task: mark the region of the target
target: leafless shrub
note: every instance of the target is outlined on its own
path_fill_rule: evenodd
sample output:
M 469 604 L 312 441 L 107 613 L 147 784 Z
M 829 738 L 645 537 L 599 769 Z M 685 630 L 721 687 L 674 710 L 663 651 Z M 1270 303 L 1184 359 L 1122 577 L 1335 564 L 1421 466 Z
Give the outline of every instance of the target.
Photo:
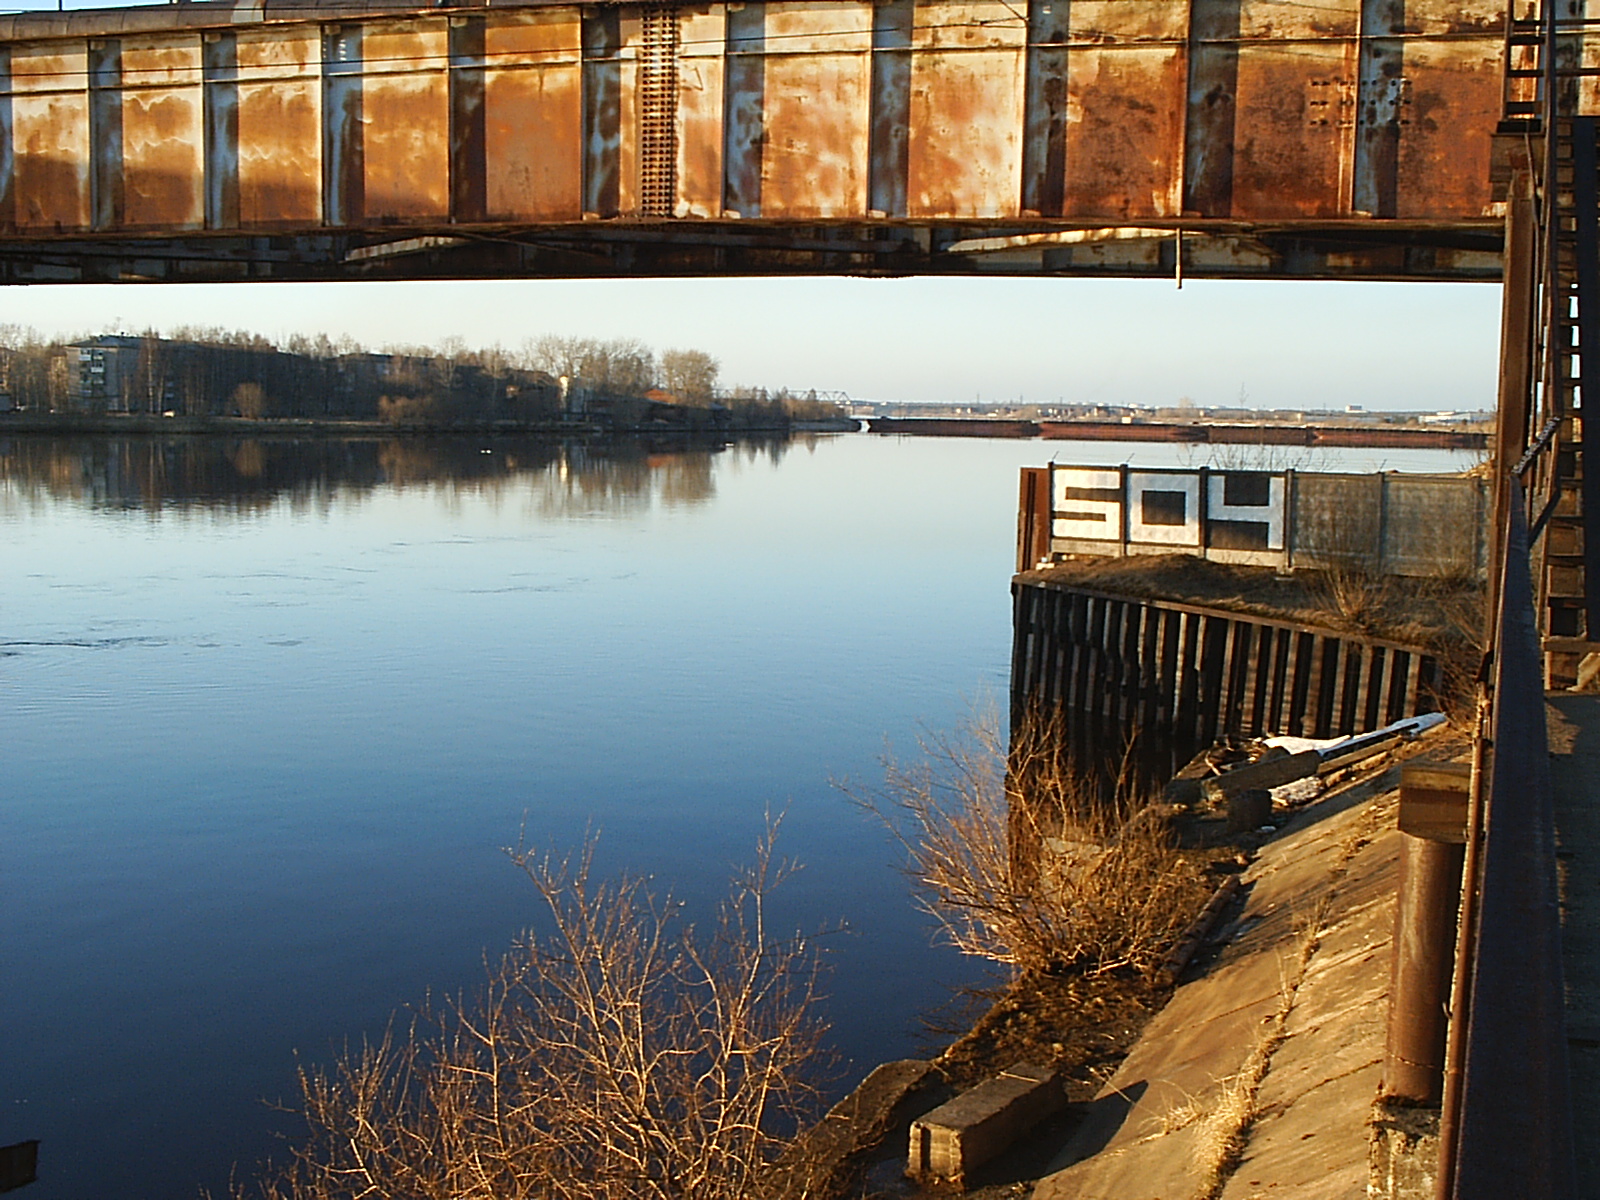
M 487 985 L 471 1005 L 459 998 L 419 1011 L 408 1025 L 341 1057 L 331 1069 L 301 1068 L 302 1109 L 309 1134 L 286 1165 L 233 1196 L 279 1200 L 390 1197 L 412 1200 L 637 1200 L 741 1200 L 756 1193 L 762 1175 L 815 1105 L 809 1080 L 818 1057 L 819 1024 L 812 1016 L 816 958 L 807 938 L 776 939 L 766 924 L 767 897 L 788 869 L 774 857 L 770 829 L 752 867 L 740 873 L 707 936 L 681 921 L 677 903 L 655 897 L 638 877 L 598 883 L 592 876 L 592 840 L 577 858 L 511 852 L 539 896 L 548 934 L 526 934 L 488 973 Z
M 971 721 L 954 736 L 925 737 L 920 761 L 908 766 L 888 760 L 884 788 L 868 791 L 846 789 L 858 804 L 880 817 L 904 846 L 922 905 L 939 921 L 944 937 L 962 952 L 1011 966 L 1024 973 L 1074 968 L 1098 971 L 1130 966 L 1143 970 L 1153 967 L 1204 902 L 1206 890 L 1197 871 L 1176 851 L 1166 820 L 1126 792 L 1107 804 L 1081 774 L 1062 762 L 1049 722 L 1028 721 L 1008 745 L 994 715 Z

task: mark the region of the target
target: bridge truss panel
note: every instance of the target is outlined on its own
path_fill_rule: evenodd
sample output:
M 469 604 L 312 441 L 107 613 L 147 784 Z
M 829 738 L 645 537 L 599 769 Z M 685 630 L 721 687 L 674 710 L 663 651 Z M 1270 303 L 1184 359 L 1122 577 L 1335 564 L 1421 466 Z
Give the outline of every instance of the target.
M 40 238 L 140 236 L 149 278 L 201 278 L 245 268 L 254 277 L 751 272 L 1165 274 L 1494 279 L 1501 209 L 1490 190 L 1488 146 L 1502 96 L 1503 16 L 1489 0 L 1411 0 L 1399 19 L 1384 0 L 1335 0 L 1314 7 L 1282 0 L 767 0 L 590 6 L 543 2 L 439 8 L 327 8 L 289 0 L 246 22 L 226 3 L 201 0 L 175 7 L 0 18 L 0 281 L 129 274 L 116 245 L 102 245 L 96 264 Z M 201 246 L 157 247 L 149 238 L 210 234 Z M 659 223 L 684 223 L 668 246 Z

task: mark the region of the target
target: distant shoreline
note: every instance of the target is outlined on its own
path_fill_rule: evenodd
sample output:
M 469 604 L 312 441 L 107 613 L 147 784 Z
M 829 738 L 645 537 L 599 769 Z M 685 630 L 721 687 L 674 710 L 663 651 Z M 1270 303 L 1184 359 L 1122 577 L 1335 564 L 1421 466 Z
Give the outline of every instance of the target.
M 1445 428 L 1360 424 L 1262 424 L 1038 420 L 1007 418 L 928 418 L 872 417 L 867 419 L 872 433 L 923 436 L 1098 441 L 1234 444 L 1483 450 L 1490 446 L 1491 434 L 1479 429 Z
M 650 423 L 633 426 L 615 426 L 589 421 L 522 422 L 518 421 L 460 422 L 454 423 L 302 418 L 259 418 L 142 414 L 85 414 L 0 412 L 0 435 L 165 435 L 169 436 L 383 438 L 452 436 L 606 439 L 613 438 L 667 436 L 703 439 L 786 436 L 798 433 L 856 432 L 861 423 L 852 418 L 792 422 L 786 425 L 709 427 Z

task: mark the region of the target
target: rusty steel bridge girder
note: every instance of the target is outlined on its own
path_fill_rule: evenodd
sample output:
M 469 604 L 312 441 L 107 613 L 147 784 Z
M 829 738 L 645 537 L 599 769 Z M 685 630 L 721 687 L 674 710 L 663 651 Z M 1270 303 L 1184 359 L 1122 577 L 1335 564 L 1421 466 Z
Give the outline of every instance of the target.
M 1491 141 L 1503 102 L 1503 0 L 1333 0 L 1314 6 L 1275 0 L 756 0 L 741 3 L 408 5 L 203 2 L 0 17 L 0 282 L 571 277 L 772 274 L 980 274 L 1498 280 L 1504 209 L 1491 186 Z

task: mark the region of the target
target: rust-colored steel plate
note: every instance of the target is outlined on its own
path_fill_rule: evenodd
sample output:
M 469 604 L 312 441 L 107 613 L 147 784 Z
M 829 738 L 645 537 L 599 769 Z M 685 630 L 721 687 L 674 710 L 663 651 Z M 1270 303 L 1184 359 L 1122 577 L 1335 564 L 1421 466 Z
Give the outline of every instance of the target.
M 1023 126 L 1025 24 L 1018 19 L 1016 8 L 1009 3 L 980 1 L 917 7 L 912 36 L 907 199 L 908 215 L 957 214 L 969 217 L 1017 216 L 1021 207 L 1021 133 Z
M 1273 43 L 1246 46 L 1239 52 L 1231 210 L 1225 215 L 1252 220 L 1339 216 L 1349 214 L 1348 178 L 1344 170 L 1350 151 L 1356 78 L 1356 42 L 1345 40 L 1281 47 Z
M 321 220 L 321 41 L 316 31 L 300 28 L 282 31 L 244 29 L 236 35 L 237 79 L 237 164 L 240 225 L 249 228 L 314 226 Z
M 449 218 L 448 55 L 446 20 L 438 19 L 372 22 L 364 26 L 362 44 L 362 140 L 364 164 L 364 217 L 367 222 L 390 223 L 412 219 Z
M 1498 251 L 1458 232 L 1490 232 L 1500 214 L 1489 183 L 1489 144 L 1502 101 L 1500 0 L 1325 0 L 707 0 L 679 5 L 531 3 L 371 11 L 288 0 L 249 13 L 209 0 L 176 6 L 0 17 L 0 138 L 0 238 L 208 232 L 351 237 L 451 237 L 460 226 L 538 227 L 541 248 L 562 228 L 561 249 L 516 251 L 527 270 L 606 270 L 615 226 L 652 231 L 651 269 L 700 271 L 711 239 L 738 250 L 741 271 L 924 269 L 947 247 L 950 270 L 1157 274 L 1177 269 L 1175 226 L 1195 239 L 1183 263 L 1200 273 L 1483 278 Z M 296 261 L 388 262 L 321 243 L 284 246 Z M 663 242 L 663 223 L 693 222 Z M 803 222 L 816 228 L 796 242 L 787 231 Z
M 204 173 L 203 100 L 201 84 L 201 43 L 198 34 L 124 39 L 121 44 L 122 140 L 121 168 L 124 182 L 124 222 L 128 228 L 199 228 L 205 224 L 203 187 Z
M 77 230 L 89 225 L 90 181 L 89 177 L 88 48 L 84 40 L 13 45 L 11 56 L 13 126 L 14 188 L 17 227 L 28 232 Z
M 720 218 L 723 207 L 723 126 L 725 102 L 725 49 L 727 33 L 726 13 L 721 5 L 690 8 L 682 11 L 677 122 L 677 201 L 674 214 L 680 217 Z
M 1184 145 L 1185 60 L 1181 46 L 1101 46 L 1069 52 L 1063 190 L 1065 215 L 1138 220 L 1181 216 L 1182 206 L 1180 169 Z
M 561 8 L 543 11 L 489 14 L 484 37 L 484 100 L 486 200 L 488 215 L 495 219 L 574 220 L 582 217 L 582 99 L 580 25 L 577 9 Z
M 1492 129 L 1500 116 L 1501 52 L 1491 44 L 1444 39 L 1407 42 L 1404 54 L 1405 91 L 1397 167 L 1395 216 L 1434 219 L 1486 216 L 1494 213 L 1484 183 L 1489 174 L 1490 143 L 1487 138 L 1461 136 L 1461 129 Z
M 868 3 L 840 3 L 825 10 L 808 3 L 768 3 L 765 26 L 766 60 L 764 128 L 761 185 L 761 216 L 776 218 L 858 217 L 866 211 L 867 125 L 851 116 L 869 110 L 872 9 Z

